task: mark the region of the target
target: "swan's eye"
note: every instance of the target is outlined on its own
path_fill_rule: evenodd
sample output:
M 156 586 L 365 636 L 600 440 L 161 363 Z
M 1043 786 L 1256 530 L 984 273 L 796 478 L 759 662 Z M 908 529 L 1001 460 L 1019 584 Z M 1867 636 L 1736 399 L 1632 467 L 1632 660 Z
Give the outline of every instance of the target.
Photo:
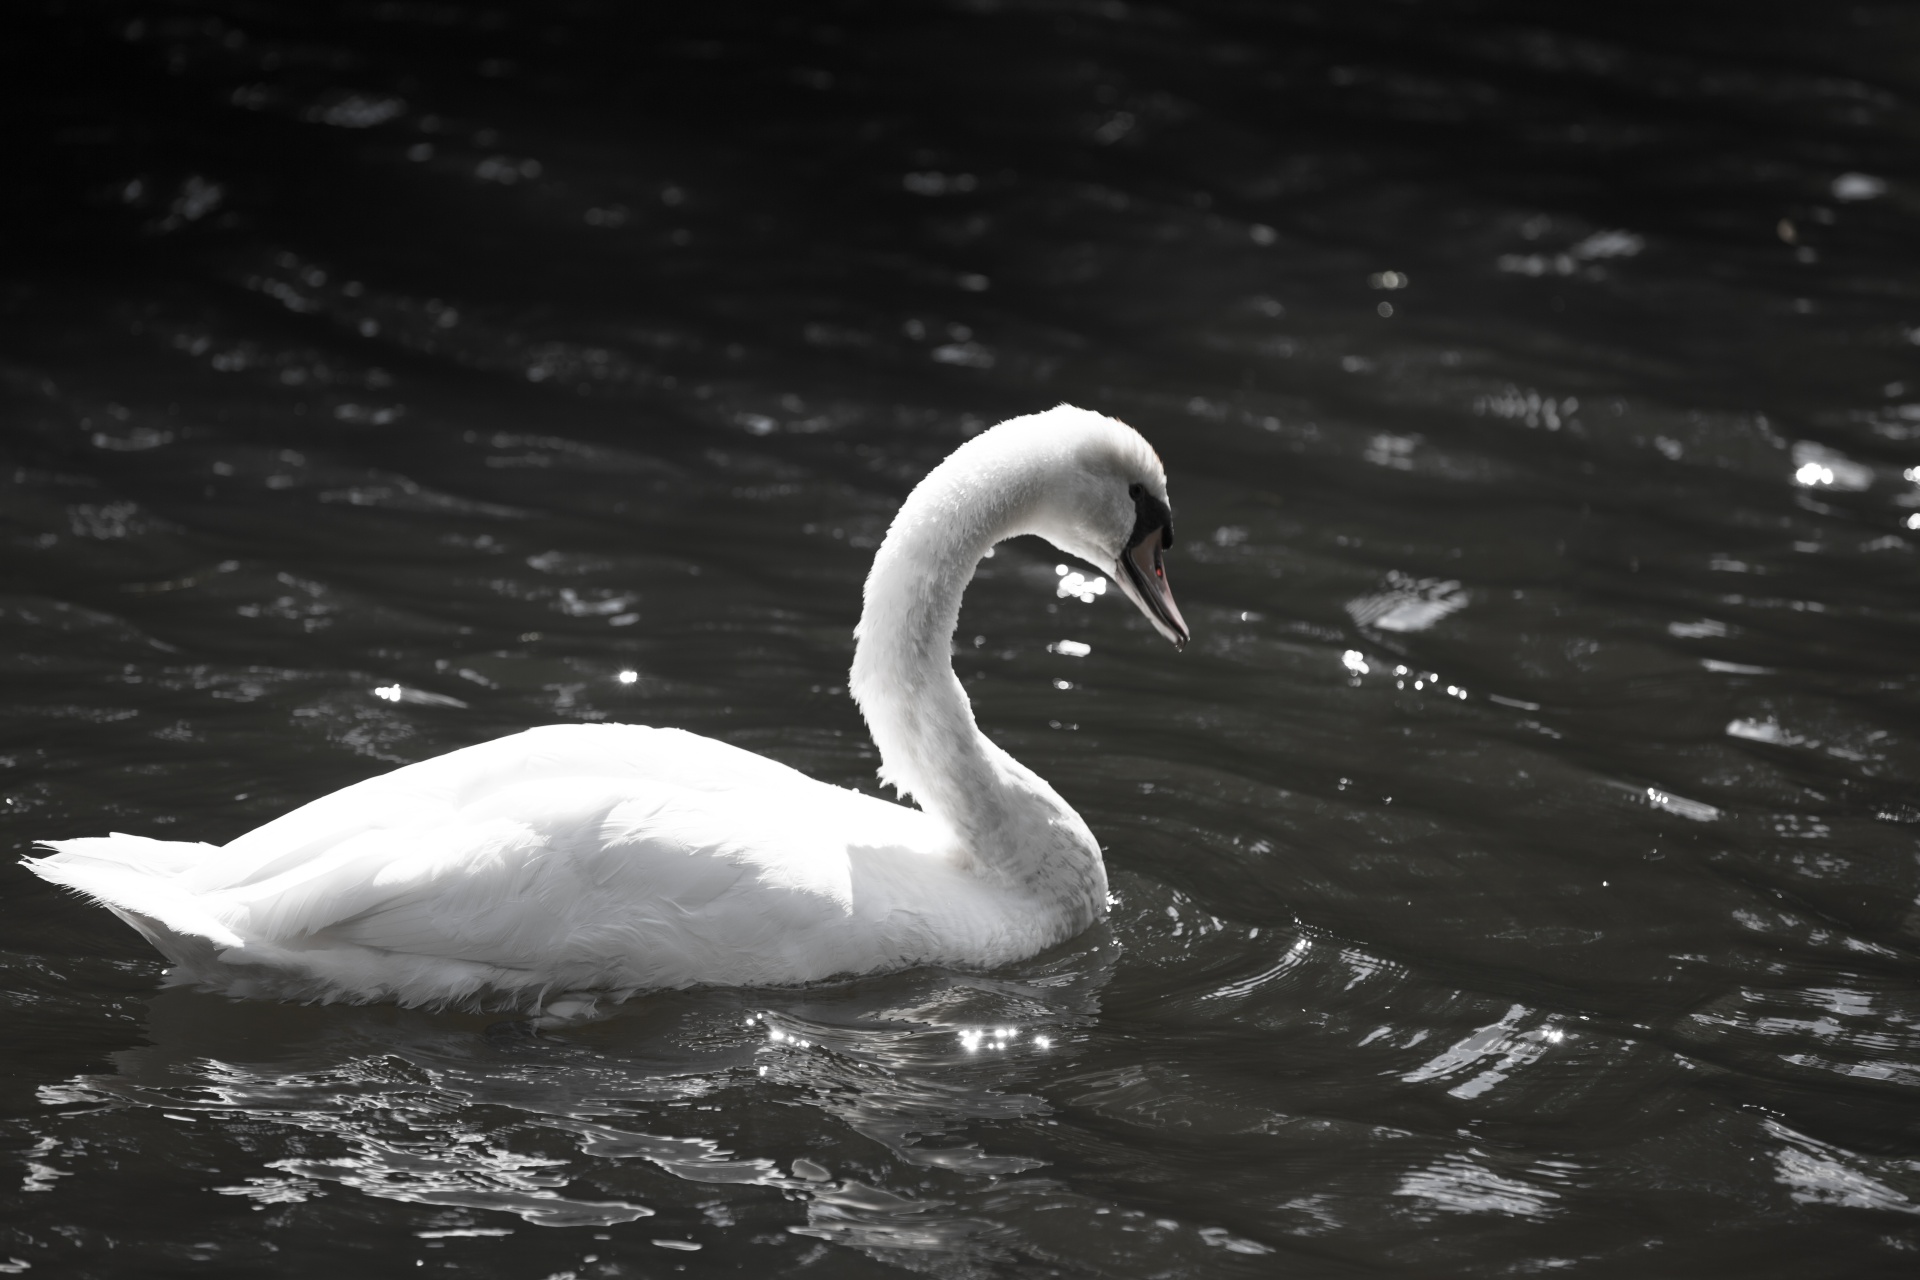
M 1173 546 L 1173 524 L 1170 510 L 1165 502 L 1154 495 L 1140 482 L 1129 484 L 1129 494 L 1134 504 L 1136 515 L 1134 527 L 1128 541 L 1128 546 L 1137 546 L 1150 531 L 1157 528 L 1161 531 L 1160 545 L 1163 550 Z

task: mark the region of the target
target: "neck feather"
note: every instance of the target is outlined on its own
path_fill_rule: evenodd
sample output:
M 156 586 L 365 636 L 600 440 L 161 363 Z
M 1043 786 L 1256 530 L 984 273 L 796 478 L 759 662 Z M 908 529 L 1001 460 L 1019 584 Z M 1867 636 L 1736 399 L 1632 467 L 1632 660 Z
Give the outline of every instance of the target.
M 1042 495 L 1031 468 L 996 466 L 977 456 L 964 465 L 951 458 L 914 489 L 889 530 L 868 577 L 849 685 L 882 756 L 881 777 L 951 828 L 963 857 L 992 878 L 1028 886 L 1051 885 L 1055 894 L 1104 901 L 1105 880 L 1096 843 L 1079 817 L 1049 786 L 985 737 L 977 727 L 969 700 L 952 669 L 952 647 L 962 596 L 984 554 L 1001 539 L 1028 531 Z

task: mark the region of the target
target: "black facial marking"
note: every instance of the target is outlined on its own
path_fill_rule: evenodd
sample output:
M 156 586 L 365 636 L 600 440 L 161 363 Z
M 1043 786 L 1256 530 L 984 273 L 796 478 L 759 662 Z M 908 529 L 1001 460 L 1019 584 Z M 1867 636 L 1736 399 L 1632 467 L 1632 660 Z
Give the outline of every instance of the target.
M 1129 486 L 1129 492 L 1134 501 L 1136 512 L 1136 522 L 1128 542 L 1128 546 L 1135 546 L 1156 526 L 1162 530 L 1161 549 L 1171 548 L 1174 538 L 1172 517 L 1168 505 L 1155 496 L 1142 484 L 1136 482 Z

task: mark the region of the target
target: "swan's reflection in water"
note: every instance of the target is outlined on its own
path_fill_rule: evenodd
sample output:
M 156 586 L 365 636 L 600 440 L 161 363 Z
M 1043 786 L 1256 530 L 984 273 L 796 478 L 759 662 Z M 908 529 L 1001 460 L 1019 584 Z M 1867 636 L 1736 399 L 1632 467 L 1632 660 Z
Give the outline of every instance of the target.
M 1914 1169 L 1818 1116 L 1778 1116 L 1713 1101 L 1747 1075 L 1788 1065 L 1901 1088 L 1911 1042 L 1887 1043 L 1864 1019 L 1905 999 L 1889 982 L 1771 993 L 1759 985 L 1683 1016 L 1672 1033 L 1565 1006 L 1540 988 L 1515 997 L 1467 989 L 1386 943 L 1282 924 L 1244 925 L 1215 916 L 1187 894 L 1120 871 L 1111 923 L 1047 956 L 993 975 L 925 970 L 804 990 L 671 992 L 629 1002 L 607 1020 L 536 1039 L 475 1017 L 376 1008 L 304 1007 L 165 992 L 145 1002 L 148 1045 L 115 1053 L 112 1071 L 66 1077 L 26 1126 L 27 1184 L 56 1215 L 105 1186 L 128 1187 L 219 1225 L 206 1246 L 175 1241 L 168 1221 L 105 1227 L 115 1247 L 166 1241 L 182 1266 L 222 1255 L 269 1265 L 276 1242 L 364 1238 L 460 1273 L 595 1278 L 689 1268 L 787 1275 L 828 1263 L 837 1278 L 909 1270 L 961 1277 L 1053 1268 L 1068 1274 L 1260 1275 L 1341 1255 L 1475 1257 L 1487 1230 L 1613 1232 L 1624 1204 L 1663 1213 L 1673 1194 L 1645 1173 L 1746 1143 L 1758 1155 L 1710 1198 L 1756 1231 L 1783 1214 L 1915 1213 Z M 1564 1141 L 1569 1123 L 1602 1126 L 1630 1106 L 1642 1117 L 1598 1145 Z M 143 1175 L 161 1150 L 178 1160 L 162 1177 Z
M 258 1155 L 258 1173 L 212 1189 L 269 1210 L 348 1190 L 433 1211 L 407 1221 L 416 1237 L 450 1244 L 514 1229 L 506 1214 L 538 1227 L 602 1228 L 610 1249 L 620 1240 L 691 1248 L 746 1227 L 766 1243 L 815 1236 L 890 1262 L 947 1268 L 1005 1260 L 1029 1213 L 1045 1211 L 1054 1237 L 1126 1209 L 1044 1178 L 1005 1179 L 1044 1168 L 1031 1130 L 1051 1124 L 1049 1104 L 1033 1091 L 1035 1070 L 1070 1054 L 1094 1017 L 1119 949 L 1103 928 L 1012 977 L 926 971 L 796 991 L 698 991 L 635 999 L 609 1020 L 537 1039 L 484 1018 L 373 1007 L 301 1007 L 166 990 L 149 1001 L 149 1045 L 116 1053 L 114 1073 L 83 1075 L 43 1094 L 44 1103 L 153 1109 L 175 1120 L 215 1126 Z M 1194 1250 L 1261 1249 L 1215 1228 L 1191 1233 Z

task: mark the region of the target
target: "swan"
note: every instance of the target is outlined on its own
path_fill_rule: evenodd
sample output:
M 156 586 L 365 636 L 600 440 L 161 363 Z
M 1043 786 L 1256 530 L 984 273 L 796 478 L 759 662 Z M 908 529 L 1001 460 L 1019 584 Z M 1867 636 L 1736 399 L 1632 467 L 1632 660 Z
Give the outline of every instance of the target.
M 1162 554 L 1174 537 L 1162 462 L 1136 430 L 1110 417 L 1064 405 L 1006 421 L 965 442 L 916 485 L 891 524 L 866 580 L 849 688 L 881 754 L 880 778 L 918 808 L 826 784 L 748 751 L 677 729 L 602 723 L 546 725 L 400 768 L 317 799 L 221 846 L 120 834 L 39 842 L 53 853 L 24 863 L 39 876 L 87 895 L 133 926 L 172 963 L 165 982 L 240 996 L 522 1012 L 542 1027 L 584 1018 L 639 991 L 704 985 L 775 986 L 931 964 L 988 968 L 1026 957 L 1076 934 L 1105 913 L 1108 887 L 1100 847 L 1084 821 L 1052 787 L 981 733 L 950 659 L 963 590 L 996 542 L 1030 533 L 1107 572 L 1162 636 L 1183 648 L 1190 634 L 1167 584 Z

